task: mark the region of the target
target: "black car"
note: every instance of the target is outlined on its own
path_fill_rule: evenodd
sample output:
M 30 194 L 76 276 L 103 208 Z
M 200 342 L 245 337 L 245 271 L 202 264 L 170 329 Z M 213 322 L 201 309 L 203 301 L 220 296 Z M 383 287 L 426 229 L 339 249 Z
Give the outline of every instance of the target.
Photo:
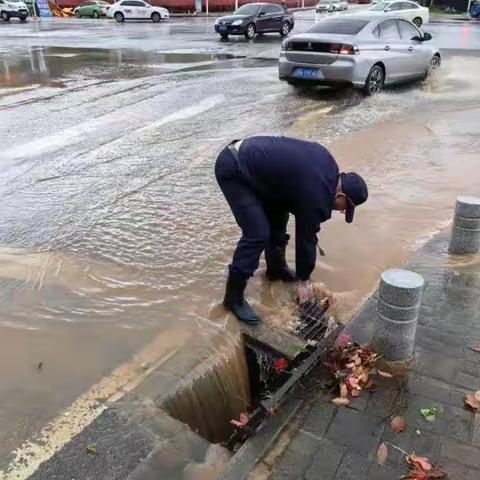
M 282 5 L 265 3 L 252 3 L 243 5 L 231 15 L 219 18 L 215 23 L 215 30 L 223 38 L 228 38 L 229 35 L 243 35 L 248 39 L 252 39 L 258 33 L 268 33 L 272 32 L 279 33 L 282 37 L 287 36 L 294 26 L 294 19 L 292 14 L 285 9 Z

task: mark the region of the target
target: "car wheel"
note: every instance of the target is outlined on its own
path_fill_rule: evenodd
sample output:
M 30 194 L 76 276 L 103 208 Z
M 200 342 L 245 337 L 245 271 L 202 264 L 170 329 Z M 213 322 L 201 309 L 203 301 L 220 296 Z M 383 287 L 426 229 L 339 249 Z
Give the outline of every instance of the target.
M 77 18 L 81 18 L 80 12 L 79 11 L 75 11 L 75 15 Z
M 291 28 L 289 22 L 284 22 L 282 25 L 281 29 L 280 34 L 282 37 L 286 37 L 289 33 Z
M 228 34 L 221 34 L 221 39 L 226 40 L 228 40 Z
M 152 21 L 155 23 L 157 23 L 161 21 L 161 17 L 159 13 L 157 12 L 153 12 L 151 16 Z
M 437 54 L 433 56 L 429 63 L 429 69 L 432 70 L 436 69 L 437 68 L 441 65 L 441 59 L 439 55 Z
M 3 11 L 1 13 L 1 17 L 3 21 L 8 22 L 10 20 L 10 16 L 7 12 Z
M 99 18 L 99 14 L 98 11 L 94 11 L 93 14 L 93 18 L 99 19 L 97 18 Z
M 255 30 L 255 25 L 252 23 L 251 23 L 246 26 L 245 32 L 244 34 L 247 39 L 253 39 L 255 36 L 256 28 Z
M 124 22 L 125 18 L 122 12 L 116 12 L 114 16 L 115 20 L 119 23 Z
M 419 28 L 421 27 L 423 22 L 421 18 L 419 17 L 415 17 L 417 18 L 414 18 L 412 22 Z
M 380 65 L 374 65 L 370 71 L 367 77 L 364 88 L 364 93 L 369 96 L 378 93 L 383 87 L 385 79 L 385 75 L 383 70 Z
M 26 16 L 22 16 L 21 18 L 20 16 L 20 21 L 22 22 L 26 22 L 27 18 Z

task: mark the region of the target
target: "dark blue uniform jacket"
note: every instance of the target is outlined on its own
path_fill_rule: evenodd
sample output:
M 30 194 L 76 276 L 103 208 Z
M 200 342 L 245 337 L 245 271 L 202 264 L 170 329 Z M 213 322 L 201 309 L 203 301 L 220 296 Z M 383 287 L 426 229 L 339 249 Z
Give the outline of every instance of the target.
M 246 138 L 240 146 L 239 158 L 247 178 L 259 194 L 263 202 L 288 211 L 295 216 L 296 224 L 295 232 L 296 242 L 296 267 L 297 275 L 300 280 L 307 280 L 315 267 L 317 235 L 320 229 L 320 223 L 328 220 L 331 216 L 339 173 L 338 166 L 331 154 L 322 146 L 316 143 L 284 137 L 261 136 Z

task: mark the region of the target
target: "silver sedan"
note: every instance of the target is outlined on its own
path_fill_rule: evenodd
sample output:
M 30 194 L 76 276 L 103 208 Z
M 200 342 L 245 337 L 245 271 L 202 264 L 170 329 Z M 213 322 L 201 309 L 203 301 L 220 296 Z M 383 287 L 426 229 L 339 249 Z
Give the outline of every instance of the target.
M 438 48 L 430 42 L 432 38 L 430 34 L 421 32 L 413 23 L 401 18 L 383 17 L 379 18 L 359 15 L 337 15 L 320 21 L 304 33 L 291 36 L 283 42 L 279 62 L 279 78 L 295 85 L 306 84 L 334 85 L 339 84 L 352 85 L 363 90 L 368 96 L 377 92 L 384 86 L 426 77 L 431 69 L 440 66 L 441 58 Z

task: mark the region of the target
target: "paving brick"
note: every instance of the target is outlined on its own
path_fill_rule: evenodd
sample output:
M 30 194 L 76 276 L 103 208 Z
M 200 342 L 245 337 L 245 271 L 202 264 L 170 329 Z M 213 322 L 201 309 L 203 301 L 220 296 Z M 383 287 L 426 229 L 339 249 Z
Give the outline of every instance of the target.
M 444 433 L 445 436 L 467 444 L 470 426 L 473 420 L 473 413 L 463 408 L 448 406 L 446 409 Z
M 450 357 L 440 353 L 418 348 L 416 350 L 418 357 L 412 366 L 413 370 L 423 375 L 439 379 L 446 382 L 451 383 L 454 379 L 458 369 L 459 362 L 458 358 Z
M 441 456 L 465 465 L 471 467 L 475 468 L 480 469 L 480 449 L 472 446 L 460 444 L 454 441 L 450 440 L 444 440 L 442 443 L 440 453 Z
M 477 378 L 480 378 L 480 363 L 478 362 L 471 362 L 463 360 L 462 359 L 459 363 L 459 371 Z
M 315 403 L 305 420 L 302 429 L 315 435 L 320 436 L 324 434 L 330 424 L 337 409 L 337 407 L 322 398 L 322 399 Z
M 314 456 L 311 464 L 304 476 L 305 480 L 332 480 L 334 477 L 346 449 L 327 441 L 322 441 L 317 452 Z
M 478 390 L 480 387 L 480 379 L 471 375 L 467 374 L 463 372 L 459 372 L 456 376 L 454 382 L 455 384 L 470 390 Z
M 369 466 L 369 462 L 364 457 L 359 455 L 352 452 L 347 452 L 343 457 L 341 461 L 336 474 L 334 478 L 336 480 L 367 480 L 367 475 Z
M 465 392 L 457 389 L 453 390 L 452 390 L 451 394 L 450 403 L 451 404 L 458 407 L 462 407 L 463 408 L 465 404 L 464 405 Z
M 409 451 L 411 442 L 410 438 L 415 431 L 407 424 L 405 432 L 397 433 L 393 431 L 387 422 L 384 435 L 382 437 L 381 442 L 386 442 L 395 446 L 404 451 Z M 395 468 L 404 465 L 404 454 L 398 449 L 390 447 L 388 450 L 387 464 Z
M 290 475 L 285 474 L 278 470 L 274 470 L 268 478 L 268 480 L 297 480 L 298 477 Z
M 439 330 L 434 324 L 428 327 L 420 326 L 417 328 L 416 343 L 423 348 L 436 351 L 443 353 L 447 351 L 450 356 L 461 356 L 463 352 L 463 346 L 464 338 L 462 334 L 457 334 L 449 333 Z
M 348 408 L 343 408 L 338 411 L 327 433 L 327 437 L 339 445 L 344 446 L 359 454 L 367 455 L 375 449 L 384 428 L 377 428 L 378 421 L 378 417 L 373 416 L 362 412 L 357 412 Z
M 312 436 L 301 432 L 298 432 L 284 453 L 277 466 L 277 470 L 285 475 L 300 478 L 306 472 L 310 465 L 314 455 L 318 449 L 320 444 L 320 441 Z
M 476 413 L 478 414 L 474 414 L 473 426 L 472 445 L 477 446 L 475 447 L 480 447 L 480 414 Z
M 413 373 L 409 375 L 407 387 L 410 393 L 419 395 L 426 398 L 429 398 L 435 401 L 445 403 L 452 403 L 451 389 L 451 385 L 441 381 Z
M 391 467 L 386 465 L 379 465 L 375 463 L 372 463 L 368 475 L 368 480 L 397 480 L 401 476 L 402 472 Z
M 460 464 L 444 457 L 441 457 L 436 465 L 443 470 L 448 473 L 448 478 L 454 480 L 480 480 L 480 471 Z

